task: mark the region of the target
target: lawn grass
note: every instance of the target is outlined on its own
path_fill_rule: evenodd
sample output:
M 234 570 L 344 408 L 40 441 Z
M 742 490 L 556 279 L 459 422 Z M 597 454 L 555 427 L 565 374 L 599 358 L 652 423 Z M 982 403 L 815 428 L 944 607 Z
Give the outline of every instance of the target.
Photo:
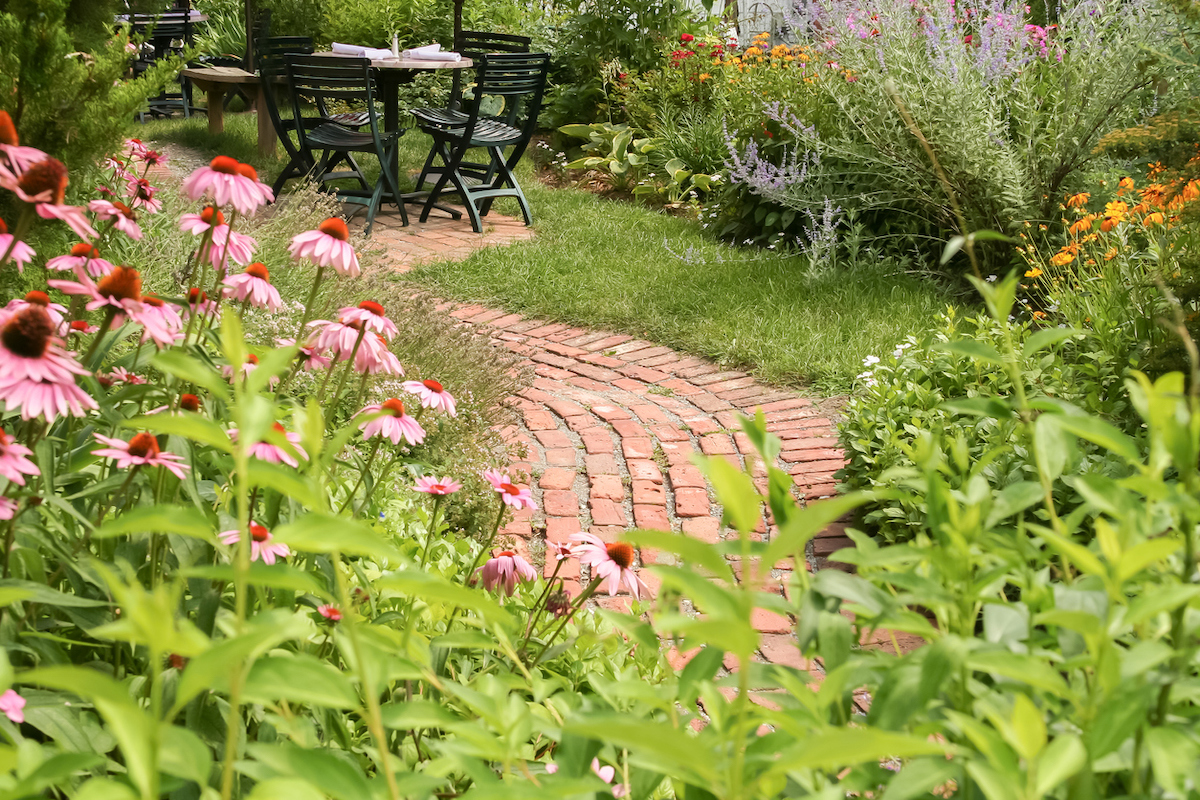
M 533 210 L 537 236 L 528 242 L 481 250 L 464 261 L 426 264 L 396 279 L 416 283 L 442 297 L 473 302 L 561 322 L 628 333 L 712 359 L 726 366 L 749 369 L 768 382 L 809 386 L 828 394 L 848 390 L 865 357 L 889 351 L 906 334 L 925 329 L 931 318 L 953 301 L 928 281 L 877 262 L 815 270 L 805 257 L 719 244 L 703 232 L 698 223 L 576 189 L 554 189 L 537 182 L 526 163 L 520 176 Z M 282 164 L 261 162 L 254 150 L 254 123 L 250 115 L 230 115 L 221 141 L 212 142 L 202 120 L 157 122 L 143 128 L 146 139 L 175 141 L 209 152 L 223 152 L 256 165 L 270 177 Z M 416 131 L 402 137 L 401 165 L 415 169 L 425 157 L 428 139 Z M 500 213 L 516 213 L 514 204 L 501 204 Z

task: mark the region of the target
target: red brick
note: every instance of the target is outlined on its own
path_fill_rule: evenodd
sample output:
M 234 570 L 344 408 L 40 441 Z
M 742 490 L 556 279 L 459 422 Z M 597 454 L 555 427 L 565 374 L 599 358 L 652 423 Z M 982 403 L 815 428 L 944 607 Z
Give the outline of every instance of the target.
M 782 446 L 783 453 L 802 450 L 826 448 L 831 449 L 838 447 L 838 441 L 837 437 L 819 436 L 817 431 L 804 431 L 800 437 L 787 439 Z
M 632 484 L 633 504 L 638 505 L 661 505 L 665 506 L 666 498 L 665 490 L 661 484 L 646 480 L 633 480 Z
M 656 422 L 665 423 L 670 421 L 668 417 L 656 405 L 643 404 L 631 405 L 628 409 L 644 422 Z
M 800 472 L 804 472 L 810 475 L 825 473 L 831 474 L 841 469 L 845 466 L 845 462 L 844 458 L 840 457 L 836 459 L 805 462 L 796 464 L 788 469 L 789 474 L 796 474 Z
M 662 472 L 654 461 L 646 460 L 631 460 L 627 462 L 627 467 L 632 480 L 646 480 L 661 484 L 663 480 Z
M 651 347 L 625 354 L 626 360 L 637 362 L 642 362 L 649 359 L 655 359 L 667 355 L 674 356 L 674 352 L 670 348 L 658 346 L 660 347 Z
M 650 387 L 644 382 L 630 378 L 621 378 L 610 382 L 612 386 L 630 393 L 638 395 L 645 395 Z
M 564 369 L 543 364 L 539 364 L 535 369 L 535 374 L 542 377 L 559 381 L 564 381 L 572 377 L 572 373 Z
M 636 366 L 628 366 L 616 369 L 616 371 L 630 378 L 652 384 L 662 380 L 671 379 L 671 374 L 664 372 L 648 368 Z
M 720 521 L 712 517 L 696 517 L 682 520 L 682 530 L 685 535 L 709 543 L 716 543 L 720 538 Z
M 598 475 L 590 478 L 590 498 L 608 500 L 620 502 L 624 497 L 624 487 L 619 477 L 614 475 Z
M 690 442 L 664 442 L 659 445 L 670 466 L 689 463 L 694 450 Z
M 726 401 L 706 392 L 702 392 L 687 398 L 691 403 L 703 411 L 711 413 L 731 408 L 730 404 Z
M 535 432 L 535 436 L 542 446 L 548 448 L 573 448 L 574 444 L 568 435 L 561 431 L 557 430 L 540 430 Z
M 700 445 L 702 452 L 708 455 L 733 454 L 737 452 L 735 448 L 732 440 L 728 435 L 722 434 L 713 434 L 703 437 L 700 441 Z
M 554 490 L 563 490 L 571 488 L 576 477 L 576 473 L 574 470 L 555 467 L 551 467 L 546 469 L 539 480 L 539 484 L 543 489 Z
M 645 427 L 639 422 L 629 419 L 618 419 L 611 422 L 612 428 L 623 438 L 631 438 L 646 437 L 647 433 Z
M 610 596 L 602 595 L 595 601 L 601 608 L 619 613 L 630 613 L 634 602 L 632 597 L 627 595 Z
M 525 539 L 532 536 L 532 528 L 529 519 L 514 519 L 509 522 L 501 529 L 500 534 L 505 535 L 518 537 Z
M 755 386 L 755 382 L 753 378 L 749 377 L 743 377 L 706 384 L 702 384 L 706 390 L 725 399 L 730 399 L 724 395 L 732 394 L 737 390 L 744 389 Z
M 813 541 L 813 556 L 826 558 L 841 549 L 854 547 L 853 541 L 848 538 L 830 538 L 817 539 Z
M 612 453 L 614 449 L 612 440 L 610 435 L 607 431 L 601 430 L 589 430 L 581 434 L 581 439 L 585 449 L 588 454 L 606 453 Z
M 813 417 L 803 419 L 774 422 L 768 421 L 767 429 L 777 435 L 782 439 L 792 439 L 807 436 L 817 435 L 812 429 L 830 430 L 834 427 L 832 421 L 826 418 Z
M 698 488 L 680 488 L 675 491 L 675 506 L 677 517 L 697 517 L 708 516 L 710 512 L 710 507 L 707 490 Z
M 719 367 L 711 363 L 703 362 L 695 366 L 683 368 L 678 368 L 676 371 L 679 376 L 689 380 L 695 377 L 714 374 L 720 371 Z
M 467 320 L 476 315 L 486 312 L 488 309 L 478 305 L 468 305 L 451 312 L 450 316 L 454 317 L 461 320 Z
M 553 555 L 547 552 L 546 558 L 543 569 L 544 577 L 548 578 L 555 574 L 562 579 L 580 579 L 580 564 L 578 560 L 574 558 L 569 558 L 565 559 L 561 562 Z
M 583 349 L 555 342 L 549 342 L 544 345 L 544 349 L 552 353 L 572 358 L 588 352 Z
M 490 327 L 497 328 L 506 329 L 510 326 L 519 323 L 525 319 L 519 314 L 510 314 L 491 321 Z
M 666 660 L 673 670 L 680 671 L 697 655 L 703 650 L 699 646 L 687 651 L 681 652 L 673 646 L 666 652 Z
M 589 331 L 580 335 L 563 342 L 575 347 L 583 348 L 592 343 L 608 337 L 609 333 L 597 331 Z
M 584 457 L 587 472 L 589 476 L 600 474 L 618 475 L 619 473 L 615 459 L 613 455 L 605 454 L 593 454 Z
M 787 633 L 792 631 L 792 623 L 788 618 L 762 608 L 757 608 L 752 611 L 751 622 L 756 630 L 765 633 Z
M 623 408 L 610 405 L 593 405 L 591 411 L 602 419 L 610 423 L 615 420 L 630 419 L 630 414 Z
M 578 517 L 551 517 L 546 520 L 546 538 L 547 542 L 571 543 L 570 536 L 580 532 L 582 528 Z
M 573 401 L 558 399 L 545 400 L 545 405 L 561 417 L 568 417 L 586 414 L 586 410 L 581 406 Z
M 684 424 L 694 433 L 698 435 L 704 435 L 720 431 L 722 428 L 709 417 L 690 417 L 684 419 Z
M 618 345 L 606 348 L 606 352 L 619 356 L 656 346 L 653 343 L 641 340 L 631 339 L 627 339 L 625 342 Z
M 652 440 L 648 438 L 627 438 L 622 440 L 622 448 L 625 459 L 650 459 L 653 455 L 654 447 Z
M 574 448 L 558 448 L 545 450 L 545 460 L 547 464 L 553 466 L 574 467 L 576 464 L 576 452 Z
M 602 424 L 595 417 L 589 414 L 566 417 L 565 422 L 568 428 L 576 433 L 592 429 Z
M 611 369 L 624 366 L 626 362 L 620 359 L 590 353 L 579 356 L 579 360 L 597 366 Z
M 621 377 L 619 374 L 609 369 L 591 365 L 572 362 L 572 366 L 568 368 L 572 372 L 602 383 L 611 383 Z
M 810 666 L 809 662 L 801 654 L 796 640 L 791 635 L 765 634 L 761 637 L 760 652 L 771 663 L 787 666 L 802 670 L 808 670 Z
M 613 335 L 589 343 L 586 345 L 581 345 L 585 349 L 593 352 L 604 351 L 621 344 L 630 341 L 632 337 L 625 335 Z
M 541 327 L 539 327 L 525 331 L 526 334 L 531 337 L 543 337 L 547 335 L 567 329 L 568 326 L 558 323 L 547 324 L 543 323 Z
M 671 530 L 670 524 L 665 507 L 656 505 L 636 504 L 633 507 L 635 524 L 641 528 L 655 529 L 667 531 Z
M 569 490 L 545 490 L 543 494 L 543 509 L 548 516 L 570 517 L 577 516 L 579 512 L 579 501 L 575 493 Z
M 690 465 L 677 465 L 670 467 L 668 474 L 673 488 L 677 490 L 684 487 L 697 488 L 706 488 L 707 484 L 706 480 L 700 470 Z
M 726 381 L 744 379 L 748 377 L 744 372 L 736 371 L 719 371 L 721 372 L 708 373 L 701 375 L 697 375 L 690 378 L 693 383 L 698 386 L 708 386 L 721 383 Z
M 824 461 L 833 461 L 845 458 L 841 449 L 802 449 L 800 450 L 791 450 L 782 452 L 780 456 L 781 460 L 788 463 L 798 463 Z M 842 463 L 838 461 L 834 463 Z
M 552 415 L 548 412 L 544 410 L 531 410 L 524 413 L 526 427 L 531 431 L 548 430 L 553 430 L 557 429 L 557 423 Z
M 577 365 L 576 360 L 540 351 L 536 351 L 529 356 L 533 361 L 562 369 L 568 369 L 573 366 Z
M 626 524 L 626 520 L 623 508 L 619 505 L 609 500 L 594 499 L 589 501 L 589 507 L 593 522 L 598 525 L 605 526 L 622 526 Z
M 673 378 L 669 380 L 660 381 L 657 385 L 671 390 L 676 394 L 682 396 L 687 396 L 700 393 L 704 390 L 699 389 L 691 384 L 679 378 Z

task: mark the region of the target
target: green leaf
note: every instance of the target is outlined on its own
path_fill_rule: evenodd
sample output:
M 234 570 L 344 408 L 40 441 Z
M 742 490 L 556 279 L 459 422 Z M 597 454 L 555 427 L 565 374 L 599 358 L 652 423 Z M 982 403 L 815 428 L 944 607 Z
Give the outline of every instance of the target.
M 934 789 L 944 784 L 957 774 L 958 768 L 952 760 L 936 758 L 916 758 L 903 765 L 899 772 L 887 785 L 883 800 L 911 800 L 918 797 L 929 797 Z
M 639 547 L 648 547 L 679 555 L 688 564 L 702 567 L 714 576 L 732 582 L 733 578 L 732 570 L 722 554 L 712 545 L 684 535 L 665 531 L 639 529 L 625 533 L 624 539 Z
M 750 476 L 721 457 L 695 456 L 693 461 L 706 476 L 713 486 L 724 509 L 723 520 L 745 535 L 754 530 L 761 519 L 763 498 L 756 489 Z
M 961 235 L 956 235 L 948 240 L 939 261 L 939 266 L 944 265 L 955 255 L 962 249 L 966 242 L 966 238 Z
M 159 748 L 158 753 L 160 770 L 170 775 L 196 782 L 201 788 L 208 787 L 213 761 L 211 753 L 208 747 L 199 736 L 190 730 L 165 723 L 159 726 Z
M 1038 796 L 1046 797 L 1057 787 L 1080 771 L 1087 763 L 1088 754 L 1080 737 L 1072 732 L 1058 736 L 1047 746 L 1038 763 L 1036 792 Z
M 699 784 L 714 783 L 718 780 L 716 759 L 697 758 L 697 742 L 693 737 L 666 723 L 615 715 L 599 717 L 590 717 L 584 721 L 568 722 L 563 731 L 595 739 L 634 751 L 643 758 L 654 761 L 662 771 Z
M 1029 635 L 1029 612 L 1024 603 L 989 603 L 983 606 L 983 619 L 984 637 L 987 641 L 1000 644 L 1015 652 L 1018 648 L 1023 646 Z
M 849 619 L 837 612 L 821 612 L 817 625 L 818 635 L 818 649 L 823 660 L 826 673 L 834 672 L 849 659 L 853 635 L 852 625 Z
M 252 702 L 272 703 L 282 699 L 304 704 L 337 709 L 351 709 L 359 707 L 359 698 L 349 679 L 327 663 L 305 654 L 296 654 L 289 657 L 266 657 L 255 661 L 246 680 L 245 688 L 246 698 Z
M 1055 328 L 1042 329 L 1033 334 L 1027 339 L 1022 351 L 1024 357 L 1028 358 L 1044 348 L 1073 337 L 1083 332 L 1073 328 Z
M 415 570 L 405 570 L 388 573 L 375 581 L 374 586 L 378 589 L 389 589 L 398 591 L 426 602 L 439 601 L 448 606 L 458 606 L 478 612 L 486 622 L 511 624 L 512 616 L 480 589 L 470 589 L 450 582 L 440 576 Z
M 325 795 L 313 785 L 305 780 L 294 778 L 270 778 L 256 783 L 248 796 L 248 800 L 326 800 Z
M 988 397 L 963 398 L 945 401 L 939 407 L 952 413 L 971 416 L 988 417 L 999 419 L 1007 419 L 1013 416 L 1012 406 L 1006 398 Z
M 340 552 L 347 555 L 357 555 L 389 560 L 393 563 L 403 561 L 402 555 L 368 524 L 351 518 L 315 513 L 310 513 L 274 530 L 273 537 L 300 552 L 323 553 Z
M 967 664 L 970 669 L 997 674 L 1018 683 L 1040 688 L 1058 697 L 1064 698 L 1070 696 L 1070 691 L 1059 672 L 1044 662 L 1028 656 L 997 650 L 972 652 L 967 658 Z
M 1035 760 L 1047 744 L 1047 731 L 1041 712 L 1025 694 L 1018 692 L 1015 696 L 1012 720 L 1012 730 L 1013 738 L 1010 742 L 1021 757 L 1027 761 Z
M 269 565 L 255 561 L 251 565 L 248 577 L 248 584 L 297 592 L 309 593 L 332 602 L 335 598 L 316 578 L 313 574 L 284 563 Z M 232 564 L 214 564 L 188 568 L 182 571 L 184 577 L 230 582 L 234 581 L 234 569 Z
M 151 415 L 146 415 L 127 420 L 121 423 L 122 427 L 143 430 L 158 434 L 177 435 L 199 443 L 208 445 L 227 453 L 232 452 L 232 446 L 226 431 L 207 418 L 194 414 L 181 414 L 177 415 L 163 413 Z
M 290 743 L 276 745 L 263 743 L 252 743 L 246 747 L 253 757 L 285 776 L 292 776 L 306 781 L 324 794 L 337 800 L 364 800 L 375 796 L 361 768 L 347 758 L 338 757 L 331 749 L 304 749 Z
M 1091 416 L 1060 415 L 1056 417 L 1058 426 L 1068 432 L 1102 447 L 1120 456 L 1131 464 L 1141 464 L 1142 456 L 1135 440 L 1130 437 L 1114 426 L 1097 417 Z
M 203 539 L 210 542 L 215 541 L 213 525 L 207 517 L 195 508 L 176 504 L 137 508 L 122 513 L 119 517 L 109 520 L 93 533 L 95 539 L 104 539 L 128 534 L 151 533 L 175 534 Z
M 1063 416 L 1055 414 L 1043 413 L 1034 422 L 1034 449 L 1038 468 L 1049 480 L 1055 480 L 1062 474 L 1067 462 L 1069 444 L 1062 432 L 1061 420 Z
M 449 728 L 464 721 L 441 704 L 426 700 L 415 699 L 402 703 L 386 704 L 380 707 L 381 720 L 385 727 L 397 730 L 409 730 L 425 728 Z
M 266 389 L 271 379 L 275 378 L 285 371 L 295 358 L 300 349 L 294 345 L 290 346 L 272 348 L 262 355 L 257 366 L 246 378 L 246 391 L 252 393 L 261 392 Z
M 874 499 L 872 494 L 864 492 L 854 492 L 814 502 L 801 509 L 797 509 L 782 523 L 762 556 L 763 564 L 773 565 L 783 558 L 803 551 L 809 540 L 841 517 Z
M 289 467 L 252 458 L 247 471 L 247 477 L 251 486 L 271 489 L 285 496 L 309 505 L 323 491 L 308 477 Z
M 1199 747 L 1186 733 L 1172 728 L 1158 727 L 1148 727 L 1145 731 L 1145 741 L 1151 765 L 1156 781 L 1169 792 L 1177 796 L 1186 796 L 1186 792 L 1181 790 L 1181 779 L 1186 779 L 1193 771 Z
M 1044 499 L 1044 491 L 1040 483 L 1029 481 L 1023 481 L 1008 485 L 994 495 L 992 507 L 988 515 L 985 525 L 989 529 L 995 527 L 999 522 L 1015 515 L 1040 502 Z
M 947 342 L 936 344 L 935 349 L 966 357 L 974 360 L 1000 365 L 1004 363 L 1002 356 L 993 346 L 982 341 L 973 339 L 960 339 Z
M 151 364 L 156 368 L 179 379 L 185 383 L 189 383 L 205 389 L 218 399 L 227 401 L 229 394 L 229 385 L 219 373 L 203 362 L 187 354 L 180 347 L 161 351 L 151 360 Z
M 830 770 L 863 763 L 877 762 L 891 758 L 909 758 L 931 755 L 945 755 L 946 747 L 925 738 L 867 728 L 834 728 L 817 732 L 781 752 L 766 774 L 781 774 L 804 769 Z
M 0 604 L 6 605 L 26 600 L 43 605 L 86 608 L 107 607 L 109 603 L 97 600 L 92 600 L 76 595 L 63 593 L 37 582 L 14 579 L 1 579 L 0 584 Z

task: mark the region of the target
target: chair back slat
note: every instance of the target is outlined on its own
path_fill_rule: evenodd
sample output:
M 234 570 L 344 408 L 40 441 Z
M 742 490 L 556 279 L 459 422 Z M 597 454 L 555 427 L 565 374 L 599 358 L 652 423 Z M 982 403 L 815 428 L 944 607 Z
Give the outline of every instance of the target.
M 373 83 L 370 72 L 370 63 L 368 59 L 295 55 L 289 55 L 286 60 L 290 87 L 294 95 L 299 94 L 318 100 L 357 100 L 370 102 L 373 98 Z
M 483 116 L 482 106 L 488 96 L 504 97 L 506 109 L 503 120 L 507 124 L 521 129 L 523 138 L 527 141 L 536 128 L 547 81 L 550 58 L 548 54 L 518 54 L 498 53 L 485 54 L 480 57 L 472 99 L 465 108 L 468 117 L 466 128 L 469 133 Z M 525 120 L 518 125 L 518 120 L 523 114 Z
M 526 53 L 530 51 L 531 41 L 530 37 L 483 31 L 461 31 L 455 42 L 454 50 L 476 63 L 484 54 L 495 53 Z M 461 104 L 463 92 L 462 88 L 464 79 L 463 70 L 454 70 L 450 92 L 449 107 L 457 109 Z

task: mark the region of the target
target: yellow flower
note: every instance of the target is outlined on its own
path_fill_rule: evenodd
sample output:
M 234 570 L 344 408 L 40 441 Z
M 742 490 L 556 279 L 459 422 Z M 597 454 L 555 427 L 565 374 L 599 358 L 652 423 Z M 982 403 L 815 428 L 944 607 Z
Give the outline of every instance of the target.
M 1156 225 L 1162 225 L 1164 222 L 1164 214 L 1160 212 L 1155 212 L 1146 216 L 1143 221 L 1144 227 L 1150 227 Z
M 698 81 L 702 82 L 711 78 L 711 75 L 708 73 L 701 73 L 698 77 Z
M 1105 261 L 1110 261 L 1118 255 L 1118 249 L 1114 246 L 1109 249 L 1104 255 Z
M 1037 267 L 1033 267 L 1025 273 L 1025 277 L 1030 278 L 1037 278 L 1043 274 L 1043 270 Z
M 1075 255 L 1066 251 L 1055 254 L 1050 260 L 1050 264 L 1054 266 L 1065 266 L 1071 263 L 1075 260 Z
M 1081 232 L 1090 230 L 1095 217 L 1094 215 L 1088 215 L 1081 218 L 1071 225 L 1068 230 L 1072 236 L 1078 235 Z
M 1040 320 L 1046 318 L 1045 312 L 1039 310 L 1033 312 L 1033 317 Z
M 1111 214 L 1116 213 L 1123 214 L 1129 210 L 1128 204 L 1123 201 L 1117 201 L 1107 202 L 1105 210 Z
M 1086 192 L 1082 192 L 1074 195 L 1067 199 L 1066 207 L 1073 208 L 1080 208 L 1086 205 L 1090 198 L 1090 194 Z
M 1118 194 L 1122 194 L 1128 190 L 1133 190 L 1135 186 L 1133 179 L 1130 177 L 1126 176 L 1119 181 L 1118 188 Z
M 756 46 L 752 46 L 746 50 L 744 55 L 748 57 L 758 57 L 762 55 L 762 50 Z

